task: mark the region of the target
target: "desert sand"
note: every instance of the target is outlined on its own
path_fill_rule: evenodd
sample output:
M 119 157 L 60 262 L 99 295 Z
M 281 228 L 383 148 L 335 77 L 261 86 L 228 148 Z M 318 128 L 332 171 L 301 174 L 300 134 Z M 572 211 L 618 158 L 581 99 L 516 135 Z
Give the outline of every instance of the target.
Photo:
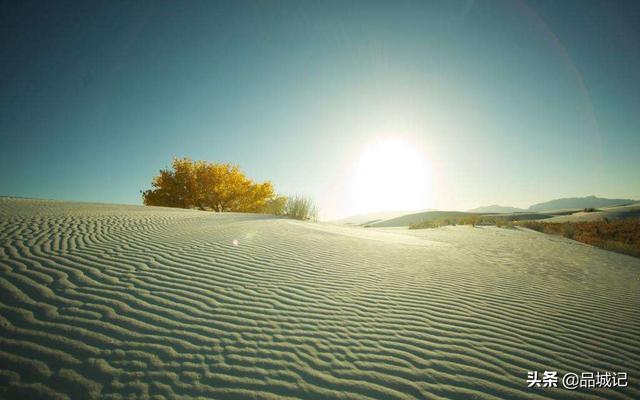
M 562 238 L 525 230 L 462 226 L 420 230 L 341 227 L 245 214 L 226 214 L 162 208 L 12 199 L 0 199 L 0 398 L 145 398 L 290 399 L 572 398 L 631 399 L 640 397 L 640 259 L 609 252 Z M 629 373 L 629 388 L 577 390 L 526 388 L 527 370 L 564 372 L 621 371 Z
M 626 206 L 612 207 L 598 208 L 597 211 L 587 212 L 579 211 L 569 215 L 562 215 L 553 217 L 545 220 L 544 222 L 574 222 L 597 221 L 604 220 L 605 218 L 611 220 L 617 219 L 640 218 L 640 202 Z

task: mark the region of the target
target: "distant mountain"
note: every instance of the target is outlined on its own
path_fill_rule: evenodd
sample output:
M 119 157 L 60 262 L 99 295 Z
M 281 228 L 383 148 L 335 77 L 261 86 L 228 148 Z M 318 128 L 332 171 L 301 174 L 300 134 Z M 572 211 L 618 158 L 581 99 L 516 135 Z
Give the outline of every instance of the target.
M 510 213 L 525 212 L 526 210 L 518 208 L 507 206 L 502 206 L 495 204 L 494 205 L 484 206 L 472 209 L 467 210 L 468 212 L 477 213 Z
M 595 196 L 590 196 L 586 197 L 557 199 L 532 205 L 528 210 L 536 212 L 569 209 L 575 209 L 592 208 L 617 206 L 635 203 L 638 200 L 626 199 L 615 199 L 599 198 Z

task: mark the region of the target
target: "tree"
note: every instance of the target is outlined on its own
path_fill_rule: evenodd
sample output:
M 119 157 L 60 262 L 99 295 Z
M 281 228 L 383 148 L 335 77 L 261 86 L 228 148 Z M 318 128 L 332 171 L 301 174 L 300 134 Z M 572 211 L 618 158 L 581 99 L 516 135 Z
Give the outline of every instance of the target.
M 279 195 L 269 200 L 268 199 L 265 205 L 265 213 L 279 216 L 281 215 L 285 215 L 288 198 L 285 196 Z
M 273 186 L 270 182 L 257 183 L 245 176 L 236 165 L 225 163 L 210 163 L 203 161 L 193 161 L 188 158 L 178 159 L 174 158 L 172 162 L 172 168 L 162 170 L 152 181 L 153 189 L 142 191 L 143 203 L 148 205 L 187 208 L 212 209 L 218 211 L 257 212 L 265 212 L 267 203 L 276 197 Z
M 143 200 L 145 205 L 153 205 L 184 208 L 195 206 L 202 207 L 198 203 L 197 193 L 200 192 L 195 174 L 195 165 L 190 159 L 174 159 L 172 164 L 173 170 L 161 170 L 159 174 L 152 180 L 152 186 L 157 189 L 143 191 Z

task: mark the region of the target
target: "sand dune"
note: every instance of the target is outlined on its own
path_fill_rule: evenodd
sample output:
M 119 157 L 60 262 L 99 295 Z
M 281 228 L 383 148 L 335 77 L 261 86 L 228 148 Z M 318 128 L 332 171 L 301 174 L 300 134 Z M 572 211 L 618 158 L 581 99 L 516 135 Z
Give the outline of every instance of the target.
M 625 206 L 600 208 L 596 211 L 590 212 L 577 211 L 568 215 L 560 215 L 546 220 L 545 222 L 570 222 L 593 221 L 599 221 L 605 219 L 613 220 L 614 219 L 640 218 L 640 203 L 637 203 Z
M 457 211 L 425 211 L 427 212 L 422 212 L 407 214 L 381 221 L 375 221 L 367 225 L 367 227 L 385 228 L 394 227 L 405 227 L 414 224 L 429 220 L 434 220 L 446 218 L 450 218 L 463 217 L 472 214 L 467 212 Z
M 527 231 L 463 227 L 450 227 L 432 230 L 377 230 L 364 234 L 364 229 L 319 225 L 246 214 L 221 214 L 161 208 L 0 199 L 0 398 L 144 398 L 291 399 L 569 398 L 640 399 L 640 260 L 560 238 Z M 630 388 L 596 390 L 526 389 L 527 370 L 568 372 L 607 370 L 629 372 Z

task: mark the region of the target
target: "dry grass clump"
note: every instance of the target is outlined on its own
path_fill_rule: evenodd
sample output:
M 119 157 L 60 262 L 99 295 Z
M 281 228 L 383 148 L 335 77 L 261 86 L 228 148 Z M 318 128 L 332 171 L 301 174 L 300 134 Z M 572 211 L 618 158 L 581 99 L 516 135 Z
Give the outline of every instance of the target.
M 636 219 L 630 219 L 591 221 L 575 222 L 553 223 L 533 221 L 523 221 L 518 225 L 544 233 L 559 235 L 578 241 L 605 249 L 637 257 L 640 257 L 640 218 Z
M 296 195 L 291 197 L 287 200 L 284 212 L 285 215 L 291 218 L 301 220 L 316 220 L 318 211 L 316 206 L 310 198 Z

